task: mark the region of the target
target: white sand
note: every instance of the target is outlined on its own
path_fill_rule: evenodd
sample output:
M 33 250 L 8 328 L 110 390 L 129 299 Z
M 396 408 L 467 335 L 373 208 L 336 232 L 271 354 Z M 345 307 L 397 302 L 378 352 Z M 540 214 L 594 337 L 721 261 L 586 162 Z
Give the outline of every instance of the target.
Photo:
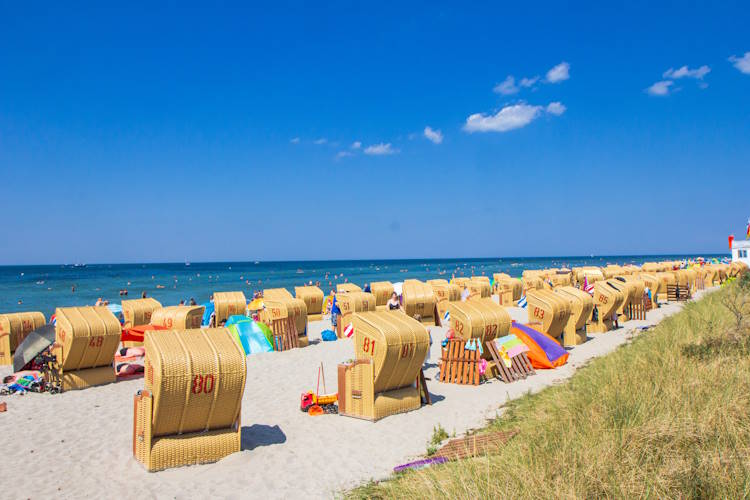
M 434 426 L 441 424 L 448 432 L 460 434 L 483 425 L 506 401 L 541 389 L 573 375 L 575 369 L 592 358 L 606 354 L 627 341 L 636 327 L 655 323 L 680 309 L 679 304 L 670 304 L 648 313 L 648 321 L 627 322 L 620 330 L 598 335 L 572 350 L 567 366 L 554 370 L 540 371 L 527 379 L 507 385 L 496 379 L 476 387 L 427 382 L 434 404 L 413 412 L 389 417 L 375 423 L 334 415 L 311 417 L 299 410 L 300 393 L 314 388 L 318 363 L 324 363 L 328 391 L 336 391 L 336 364 L 354 357 L 351 341 L 321 342 L 304 349 L 251 356 L 248 360 L 248 376 L 242 411 L 242 451 L 213 464 L 180 468 L 149 474 L 132 457 L 133 396 L 144 384 L 140 379 L 56 395 L 37 394 L 1 397 L 8 405 L 8 411 L 0 414 L 2 466 L 0 472 L 4 498 L 76 497 L 93 496 L 124 497 L 192 497 L 275 498 L 328 497 L 368 480 L 385 478 L 395 466 L 423 456 Z M 433 345 L 426 377 L 435 379 L 444 329 L 432 328 Z M 319 339 L 324 322 L 310 324 L 310 339 Z M 515 320 L 526 321 L 526 311 L 516 308 L 510 310 Z M 9 374 L 8 367 L 2 367 L 0 374 Z

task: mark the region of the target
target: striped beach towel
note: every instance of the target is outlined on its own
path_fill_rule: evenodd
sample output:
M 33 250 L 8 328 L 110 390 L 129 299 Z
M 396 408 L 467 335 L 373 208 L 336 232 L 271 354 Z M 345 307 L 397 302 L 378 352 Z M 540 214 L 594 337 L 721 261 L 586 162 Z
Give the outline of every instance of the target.
M 507 368 L 511 366 L 511 359 L 516 356 L 529 351 L 529 347 L 514 334 L 510 334 L 493 340 L 494 341 L 496 349 Z

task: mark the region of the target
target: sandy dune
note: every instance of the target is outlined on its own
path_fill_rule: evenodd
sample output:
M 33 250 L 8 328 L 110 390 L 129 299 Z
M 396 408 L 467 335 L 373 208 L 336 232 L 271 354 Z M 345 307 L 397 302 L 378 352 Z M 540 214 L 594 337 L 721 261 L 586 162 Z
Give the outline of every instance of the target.
M 0 414 L 4 467 L 0 468 L 4 498 L 22 498 L 104 496 L 137 498 L 166 497 L 189 498 L 213 496 L 237 498 L 330 497 L 346 488 L 374 478 L 385 478 L 394 467 L 424 453 L 434 425 L 441 424 L 447 431 L 459 434 L 482 425 L 505 401 L 545 387 L 572 375 L 576 368 L 592 358 L 606 354 L 625 342 L 634 328 L 655 322 L 681 309 L 679 304 L 670 304 L 648 314 L 648 321 L 631 321 L 617 331 L 594 336 L 589 342 L 572 350 L 568 365 L 559 369 L 540 372 L 526 380 L 508 384 L 495 380 L 477 387 L 427 382 L 434 404 L 407 414 L 392 416 L 375 423 L 333 415 L 311 417 L 299 410 L 300 393 L 314 388 L 317 366 L 323 361 L 329 392 L 336 389 L 336 364 L 353 357 L 351 341 L 321 342 L 304 349 L 251 356 L 248 361 L 248 376 L 242 411 L 242 451 L 214 464 L 147 473 L 131 456 L 133 394 L 144 385 L 140 379 L 59 395 L 33 394 L 0 398 L 8 403 L 8 412 Z M 444 328 L 432 328 L 433 343 L 426 377 L 435 378 Z M 320 332 L 326 323 L 311 323 L 310 339 L 320 339 Z M 516 320 L 526 320 L 526 311 L 515 308 L 510 311 Z M 10 373 L 8 367 L 1 367 L 0 374 Z

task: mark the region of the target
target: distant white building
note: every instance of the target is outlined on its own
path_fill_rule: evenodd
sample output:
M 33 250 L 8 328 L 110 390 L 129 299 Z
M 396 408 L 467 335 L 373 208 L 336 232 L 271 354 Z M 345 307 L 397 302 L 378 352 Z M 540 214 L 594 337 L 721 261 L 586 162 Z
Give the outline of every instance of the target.
M 750 250 L 750 240 L 742 240 L 738 241 L 736 240 L 732 242 L 732 261 L 740 261 L 745 263 L 750 267 L 750 257 L 748 257 L 748 253 Z

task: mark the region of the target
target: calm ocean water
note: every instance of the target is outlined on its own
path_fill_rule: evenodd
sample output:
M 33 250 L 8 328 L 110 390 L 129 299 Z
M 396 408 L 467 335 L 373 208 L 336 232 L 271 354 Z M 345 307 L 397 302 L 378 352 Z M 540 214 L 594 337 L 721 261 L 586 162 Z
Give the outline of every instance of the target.
M 640 264 L 646 261 L 697 257 L 692 255 L 629 256 L 457 259 L 353 261 L 244 262 L 173 264 L 101 264 L 82 267 L 64 266 L 0 266 L 0 313 L 33 310 L 42 311 L 48 318 L 58 306 L 93 305 L 99 296 L 113 303 L 120 303 L 120 290 L 128 290 L 128 298 L 139 298 L 144 291 L 165 305 L 174 305 L 193 298 L 199 303 L 208 301 L 209 295 L 216 291 L 243 291 L 249 298 L 255 290 L 276 287 L 286 287 L 294 294 L 294 286 L 321 281 L 321 287 L 326 293 L 338 283 L 348 281 L 360 285 L 374 281 L 386 281 L 398 282 L 408 278 L 425 279 L 456 276 L 486 275 L 491 277 L 494 272 L 505 272 L 513 276 L 520 276 L 523 270 L 553 267 L 634 263 Z M 707 258 L 714 255 L 702 255 Z

